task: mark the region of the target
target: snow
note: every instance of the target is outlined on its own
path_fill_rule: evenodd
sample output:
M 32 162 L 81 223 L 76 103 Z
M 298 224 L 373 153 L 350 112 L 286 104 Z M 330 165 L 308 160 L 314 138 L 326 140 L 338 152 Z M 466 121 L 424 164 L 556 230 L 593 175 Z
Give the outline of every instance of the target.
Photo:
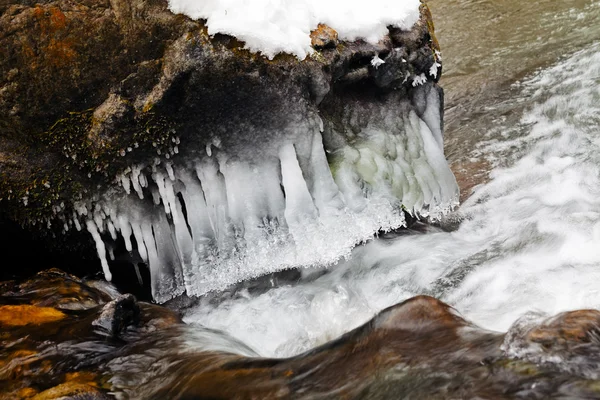
M 175 0 L 170 0 L 169 5 L 172 12 L 185 14 L 194 19 L 206 19 L 209 35 L 219 33 L 231 35 L 245 42 L 246 48 L 254 52 L 259 52 L 270 58 L 282 52 L 296 55 L 299 59 L 303 59 L 312 52 L 310 33 L 320 23 L 326 24 L 337 31 L 340 39 L 352 41 L 361 38 L 370 43 L 376 43 L 387 33 L 389 25 L 408 30 L 412 27 L 419 17 L 420 0 L 373 0 L 368 2 L 355 0 Z
M 426 83 L 427 82 L 427 78 L 423 72 L 422 74 L 413 77 L 413 78 L 412 86 L 414 87 L 422 85 Z
M 378 57 L 380 56 L 376 55 L 375 55 L 371 61 L 371 65 L 375 68 L 377 69 L 380 65 L 385 64 L 385 61 Z

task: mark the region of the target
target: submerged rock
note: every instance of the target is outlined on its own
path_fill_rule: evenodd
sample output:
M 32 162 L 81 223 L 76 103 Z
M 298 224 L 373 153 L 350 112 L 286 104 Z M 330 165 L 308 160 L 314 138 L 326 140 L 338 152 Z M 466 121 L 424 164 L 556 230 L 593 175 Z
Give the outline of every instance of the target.
M 131 295 L 121 295 L 105 305 L 100 314 L 92 323 L 92 325 L 101 327 L 111 335 L 116 336 L 129 326 L 137 323 L 139 320 L 140 309 L 135 298 Z
M 57 397 L 101 399 L 108 395 L 131 399 L 235 399 L 268 398 L 295 399 L 322 398 L 389 399 L 404 398 L 427 399 L 484 398 L 598 398 L 600 394 L 597 332 L 599 328 L 600 310 L 583 310 L 564 313 L 554 316 L 523 316 L 506 334 L 484 330 L 465 320 L 451 307 L 431 297 L 418 296 L 384 310 L 364 325 L 326 344 L 294 357 L 282 359 L 263 358 L 242 343 L 220 332 L 197 326 L 185 326 L 175 313 L 159 306 L 138 302 L 131 296 L 125 295 L 93 308 L 64 311 L 52 308 L 63 317 L 55 320 L 39 320 L 36 324 L 4 323 L 11 315 L 3 312 L 9 303 L 41 309 L 44 313 L 48 307 L 37 307 L 34 292 L 16 299 L 11 291 L 0 295 L 0 307 L 2 328 L 0 354 L 0 390 L 8 398 L 53 398 Z M 43 281 L 34 281 L 20 285 L 43 288 Z M 82 288 L 100 295 L 95 288 L 81 283 Z M 57 294 L 61 292 L 60 278 L 54 281 Z M 68 275 L 62 275 L 63 283 L 70 285 Z M 139 318 L 129 318 L 139 312 Z
M 60 311 L 53 308 L 28 305 L 4 305 L 0 307 L 0 326 L 8 327 L 32 325 L 39 325 L 60 320 L 66 317 L 66 315 Z
M 549 398 L 555 396 L 573 398 L 595 398 L 600 396 L 598 379 L 581 370 L 580 366 L 589 366 L 600 346 L 594 339 L 598 325 L 580 317 L 582 313 L 597 319 L 600 315 L 598 310 L 577 311 L 563 314 L 556 318 L 540 322 L 533 330 L 542 329 L 549 324 L 569 332 L 578 331 L 578 335 L 560 334 L 561 339 L 549 345 L 555 353 L 561 353 L 561 362 L 553 364 L 534 362 L 507 352 L 502 343 L 511 335 L 486 331 L 464 320 L 449 306 L 431 297 L 419 296 L 385 310 L 368 323 L 323 346 L 289 359 L 261 359 L 206 352 L 193 354 L 179 350 L 179 364 L 171 370 L 177 378 L 162 384 L 145 386 L 139 398 L 293 398 L 428 399 L 485 398 Z M 582 341 L 590 344 L 583 359 L 570 356 Z M 123 383 L 118 378 L 120 371 L 116 367 L 117 376 L 112 382 Z M 131 372 L 125 376 L 135 381 Z M 525 340 L 536 342 L 536 338 L 530 337 Z M 595 363 L 594 372 L 600 369 Z
M 103 369 L 106 362 L 116 356 L 125 342 L 183 322 L 178 315 L 172 311 L 149 304 L 139 302 L 131 295 L 121 295 L 106 283 L 94 281 L 84 281 L 58 270 L 54 269 L 41 272 L 25 282 L 0 282 L 0 399 L 30 398 L 39 400 L 60 398 L 77 399 L 106 399 L 111 398 Z
M 5 302 L 18 304 L 24 302 L 39 307 L 51 307 L 64 310 L 72 310 L 93 308 L 110 301 L 117 292 L 111 290 L 109 286 L 104 286 L 91 281 L 87 282 L 79 278 L 57 269 L 51 269 L 40 272 L 23 282 L 9 281 L 0 284 L 0 291 Z

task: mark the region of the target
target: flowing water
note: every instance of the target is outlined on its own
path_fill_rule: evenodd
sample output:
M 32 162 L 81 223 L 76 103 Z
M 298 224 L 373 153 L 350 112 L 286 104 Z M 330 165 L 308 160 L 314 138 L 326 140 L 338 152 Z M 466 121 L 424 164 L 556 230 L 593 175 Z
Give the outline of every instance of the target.
M 329 268 L 305 270 L 287 280 L 274 276 L 258 289 L 245 285 L 220 294 L 205 297 L 187 311 L 186 322 L 226 331 L 264 356 L 289 356 L 318 345 L 362 324 L 384 308 L 418 294 L 430 294 L 456 307 L 468 319 L 491 330 L 505 330 L 520 316 L 531 309 L 551 313 L 571 309 L 600 307 L 600 186 L 600 26 L 600 1 L 482 1 L 448 0 L 430 2 L 444 51 L 444 76 L 441 83 L 446 90 L 446 152 L 460 183 L 465 203 L 439 227 L 417 225 L 417 229 L 385 235 L 355 249 L 348 258 Z
M 137 302 L 131 295 L 120 296 L 108 283 L 85 282 L 58 271 L 46 271 L 23 284 L 3 283 L 0 304 L 12 325 L 3 335 L 0 369 L 0 399 L 3 388 L 19 394 L 63 387 L 63 382 L 92 382 L 91 390 L 106 389 L 119 398 L 213 398 L 210 393 L 250 398 L 331 398 L 353 388 L 374 390 L 355 394 L 355 398 L 468 398 L 548 398 L 549 394 L 571 398 L 597 398 L 600 373 L 597 334 L 599 312 L 586 311 L 559 316 L 544 326 L 545 316 L 572 309 L 600 308 L 600 95 L 600 0 L 543 0 L 535 2 L 491 0 L 431 0 L 431 5 L 444 51 L 443 85 L 446 95 L 445 152 L 461 189 L 463 202 L 459 209 L 433 225 L 417 221 L 408 229 L 389 232 L 360 245 L 334 265 L 278 271 L 296 264 L 296 255 L 284 253 L 287 235 L 269 248 L 247 246 L 258 254 L 231 265 L 217 286 L 199 288 L 189 276 L 181 277 L 189 294 L 203 295 L 193 300 L 182 296 L 169 305 L 184 312 L 184 326 L 172 310 Z M 87 226 L 104 254 L 99 228 L 106 223 L 112 237 L 116 230 L 171 257 L 195 255 L 194 240 L 211 230 L 225 243 L 233 237 L 218 226 L 222 216 L 214 206 L 205 220 L 194 220 L 175 199 L 174 176 L 187 183 L 181 198 L 188 204 L 229 204 L 231 215 L 244 219 L 262 213 L 259 206 L 283 185 L 287 196 L 298 202 L 271 204 L 297 241 L 302 237 L 301 257 L 334 259 L 374 230 L 370 224 L 399 227 L 398 220 L 382 225 L 383 215 L 401 215 L 382 208 L 341 222 L 336 192 L 310 182 L 327 168 L 323 146 L 308 146 L 300 140 L 295 144 L 316 159 L 301 166 L 291 145 L 274 154 L 282 164 L 282 177 L 273 177 L 268 170 L 251 171 L 243 164 L 225 163 L 235 180 L 212 179 L 208 167 L 197 178 L 213 188 L 206 201 L 194 200 L 198 183 L 171 166 L 163 173 L 157 168 L 151 178 L 157 186 L 154 201 L 162 200 L 166 212 L 151 220 L 151 215 L 126 203 L 92 211 Z M 308 230 L 293 213 L 313 192 L 322 194 L 318 208 L 336 204 L 327 231 Z M 434 191 L 450 202 L 457 198 L 452 178 L 438 192 L 427 182 L 411 187 L 414 215 L 429 215 Z M 439 167 L 442 160 L 440 132 L 424 127 L 440 125 L 428 120 L 415 131 L 430 137 L 430 163 Z M 387 150 L 391 145 L 384 131 L 402 127 L 384 113 L 377 128 L 366 136 Z M 127 191 L 142 198 L 149 181 L 135 169 L 121 179 Z M 220 197 L 223 184 L 236 186 L 253 201 L 233 201 Z M 421 293 L 444 301 L 484 330 L 469 324 L 437 300 L 424 296 L 388 308 Z M 338 178 L 357 173 L 369 173 L 355 165 L 337 165 Z M 158 256 L 137 248 L 141 260 L 162 266 Z M 357 150 L 377 161 L 382 149 L 366 146 Z M 55 321 L 48 329 L 28 324 L 27 318 Z M 217 142 L 201 156 L 206 162 L 219 147 Z M 321 144 L 319 121 L 308 122 Z M 352 186 L 343 198 L 364 202 L 363 195 L 352 197 Z M 314 348 L 362 325 L 359 329 L 319 348 Z M 188 248 L 172 248 L 173 235 Z M 408 159 L 416 172 L 420 157 Z M 165 222 L 170 213 L 175 231 Z M 183 214 L 192 222 L 186 231 Z

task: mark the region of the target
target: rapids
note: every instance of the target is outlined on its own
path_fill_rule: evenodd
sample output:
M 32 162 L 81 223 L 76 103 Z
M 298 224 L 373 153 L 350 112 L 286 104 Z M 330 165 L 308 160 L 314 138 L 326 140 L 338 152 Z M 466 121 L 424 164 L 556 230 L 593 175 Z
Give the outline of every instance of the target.
M 526 3 L 521 17 L 515 12 L 515 22 L 532 15 L 541 22 L 539 47 L 509 30 L 504 20 L 494 52 L 487 48 L 479 53 L 481 69 L 460 72 L 463 60 L 449 61 L 446 91 L 450 98 L 449 107 L 458 107 L 457 93 L 464 95 L 478 89 L 466 86 L 489 82 L 488 93 L 482 90 L 478 105 L 472 99 L 465 103 L 462 114 L 451 108 L 448 129 L 450 157 L 456 172 L 464 168 L 477 178 L 476 182 L 463 181 L 461 189 L 468 192 L 474 184 L 479 184 L 458 211 L 436 227 L 424 227 L 418 231 L 385 235 L 355 249 L 347 259 L 328 269 L 306 270 L 289 280 L 272 277 L 260 289 L 239 287 L 221 294 L 204 297 L 187 311 L 186 322 L 223 330 L 247 344 L 264 356 L 290 356 L 325 342 L 363 323 L 384 308 L 418 294 L 432 295 L 456 307 L 467 318 L 488 329 L 505 331 L 520 316 L 532 309 L 551 314 L 571 309 L 600 307 L 600 291 L 597 286 L 600 260 L 600 158 L 600 47 L 592 41 L 598 34 L 599 1 L 573 1 L 563 7 L 553 3 Z M 448 7 L 454 12 L 469 7 L 479 16 L 501 12 L 503 7 L 495 2 L 455 2 L 451 5 L 437 5 L 440 9 Z M 452 54 L 453 49 L 469 47 L 457 41 L 445 51 L 446 61 L 463 53 Z M 548 50 L 549 43 L 568 45 L 576 52 Z M 441 37 L 451 41 L 458 38 L 444 36 L 444 15 L 441 15 Z M 532 21 L 515 31 L 533 30 Z M 456 156 L 458 142 L 462 142 L 460 158 Z M 520 60 L 516 70 L 506 69 Z M 479 112 L 488 109 L 488 115 L 482 117 Z M 537 60 L 522 54 L 539 55 Z

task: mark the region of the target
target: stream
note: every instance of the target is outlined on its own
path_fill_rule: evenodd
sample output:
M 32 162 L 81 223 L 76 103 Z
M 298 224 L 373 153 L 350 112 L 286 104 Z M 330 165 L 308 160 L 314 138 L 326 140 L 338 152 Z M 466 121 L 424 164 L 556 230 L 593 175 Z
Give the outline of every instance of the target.
M 445 71 L 441 83 L 446 93 L 446 153 L 459 177 L 462 169 L 480 180 L 469 197 L 473 181 L 459 181 L 465 202 L 439 226 L 426 226 L 412 231 L 387 234 L 356 248 L 348 258 L 325 270 L 306 270 L 288 279 L 268 279 L 260 290 L 238 289 L 207 297 L 186 311 L 185 322 L 222 330 L 252 347 L 262 356 L 291 356 L 332 339 L 366 322 L 382 309 L 418 294 L 429 294 L 451 304 L 468 319 L 488 329 L 506 331 L 515 320 L 529 310 L 538 310 L 551 314 L 572 309 L 600 307 L 600 291 L 596 283 L 600 277 L 600 166 L 600 47 L 595 43 L 600 36 L 600 1 L 535 2 L 471 1 L 434 2 L 430 2 L 444 50 Z M 495 24 L 481 28 L 492 18 Z
M 211 153 L 220 154 L 220 141 L 208 143 L 197 181 L 170 167 L 151 176 L 159 184 L 154 205 L 162 201 L 166 212 L 156 217 L 123 201 L 87 224 L 110 275 L 101 235 L 105 217 L 116 241 L 112 220 L 119 222 L 128 252 L 133 248 L 140 264 L 149 263 L 159 305 L 139 301 L 106 282 L 77 278 L 57 270 L 43 271 L 26 282 L 9 281 L 0 283 L 0 325 L 8 327 L 0 336 L 0 398 L 122 399 L 405 398 L 599 398 L 600 244 L 600 0 L 541 0 L 533 3 L 513 0 L 430 0 L 430 5 L 443 52 L 444 152 L 460 189 L 460 206 L 438 219 L 456 203 L 445 203 L 437 215 L 423 196 L 435 197 L 425 181 L 412 211 L 433 217 L 429 220 L 410 217 L 408 227 L 391 231 L 403 221 L 387 220 L 384 212 L 401 219 L 399 209 L 381 210 L 374 201 L 364 214 L 343 214 L 344 205 L 330 174 L 322 144 L 323 120 L 300 121 L 297 126 L 314 129 L 316 140 L 304 140 L 288 144 L 276 155 L 257 152 L 253 157 L 266 163 L 264 169 L 251 171 L 249 163 L 224 162 L 225 179 Z M 276 240 L 263 241 L 263 231 L 246 229 L 244 240 L 253 255 L 220 271 L 208 256 L 194 276 L 198 244 L 192 235 L 209 226 L 234 255 L 241 234 L 219 228 L 225 207 L 224 183 L 237 197 L 229 202 L 231 217 L 251 228 L 263 200 L 278 196 L 267 208 L 282 212 L 285 204 L 290 232 L 279 233 L 280 220 L 261 220 Z M 295 217 L 317 212 L 304 209 L 315 187 L 332 214 L 321 231 Z M 430 151 L 430 162 L 443 161 L 440 131 L 421 130 L 434 139 L 420 151 Z M 384 151 L 389 143 L 384 128 L 398 121 L 384 113 L 370 137 L 379 138 Z M 190 257 L 180 277 L 157 267 L 182 255 Z M 121 180 L 142 196 L 140 168 Z M 438 190 L 456 200 L 455 180 L 447 179 Z M 172 182 L 176 174 L 189 190 L 176 200 Z M 192 219 L 194 210 L 182 204 L 202 204 L 208 217 Z M 445 165 L 427 171 L 431 177 L 452 176 Z M 355 165 L 336 165 L 342 183 Z M 299 254 L 285 254 L 290 236 L 296 239 Z M 352 248 L 353 244 L 380 226 L 378 235 Z M 376 161 L 377 152 L 366 145 L 359 150 Z M 189 253 L 174 250 L 171 241 L 184 243 Z M 430 87 L 426 93 L 437 106 L 440 99 Z M 313 163 L 300 163 L 302 147 Z M 316 166 L 309 177 L 300 169 Z M 319 179 L 329 175 L 329 187 Z

